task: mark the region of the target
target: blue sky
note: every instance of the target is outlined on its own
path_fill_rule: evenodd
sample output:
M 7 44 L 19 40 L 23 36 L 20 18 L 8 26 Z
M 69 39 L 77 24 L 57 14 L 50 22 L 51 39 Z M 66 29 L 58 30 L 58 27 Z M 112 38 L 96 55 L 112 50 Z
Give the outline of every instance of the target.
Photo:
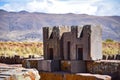
M 25 10 L 31 12 L 36 12 L 53 13 L 61 14 L 68 13 L 85 14 L 93 15 L 106 16 L 119 15 L 120 17 L 120 0 L 0 0 L 0 9 L 3 9 L 9 11 L 13 11 L 17 12 L 23 10 Z

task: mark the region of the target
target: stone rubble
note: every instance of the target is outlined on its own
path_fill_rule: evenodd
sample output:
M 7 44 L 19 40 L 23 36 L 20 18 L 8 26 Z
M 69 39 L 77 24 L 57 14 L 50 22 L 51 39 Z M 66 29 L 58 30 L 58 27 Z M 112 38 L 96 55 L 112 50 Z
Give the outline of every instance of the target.
M 18 68 L 14 68 L 12 69 L 6 68 L 4 72 L 2 68 L 2 70 L 0 74 L 0 80 L 40 80 L 40 77 L 38 71 L 36 69 L 32 69 Z

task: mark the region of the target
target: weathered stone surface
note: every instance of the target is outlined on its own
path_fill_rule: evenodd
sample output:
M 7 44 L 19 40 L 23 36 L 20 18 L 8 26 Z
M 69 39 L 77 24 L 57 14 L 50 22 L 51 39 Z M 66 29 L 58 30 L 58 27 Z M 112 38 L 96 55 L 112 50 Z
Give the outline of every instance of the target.
M 21 64 L 23 59 L 24 58 L 22 58 L 19 56 L 16 55 L 12 57 L 0 56 L 0 62 L 2 63 L 13 64 L 17 63 L 15 64 Z
M 60 72 L 40 72 L 41 79 L 39 80 L 111 80 L 111 77 L 106 75 L 90 74 L 86 73 L 83 74 L 83 73 L 72 74 Z
M 66 74 L 65 77 L 66 75 L 66 80 L 111 80 L 111 77 L 106 75 L 104 75 L 92 74 L 84 73 L 86 74 L 80 73 L 76 73 L 78 74 Z
M 119 80 L 120 80 L 120 61 L 118 60 L 102 60 L 98 61 L 87 61 L 87 71 L 90 73 L 100 74 L 104 74 L 111 75 L 114 80 L 115 77 L 115 80 Z M 118 79 L 116 79 L 116 78 L 117 78 Z
M 41 71 L 46 71 L 50 72 L 55 71 L 60 71 L 60 61 L 58 60 L 41 60 L 39 61 L 38 70 Z
M 116 60 L 120 60 L 120 54 L 119 54 L 117 55 L 116 56 Z
M 62 60 L 61 63 L 61 71 L 69 72 L 72 73 L 76 73 L 81 72 L 82 73 L 86 72 L 86 65 L 85 61 L 76 60 L 70 61 L 66 60 Z
M 65 80 L 64 77 L 64 72 L 63 74 L 61 73 L 49 72 L 40 72 L 41 79 L 39 80 Z
M 42 61 L 42 58 L 31 58 L 29 59 L 24 59 L 22 62 L 22 66 L 26 68 L 34 68 L 38 69 L 38 65 L 40 64 L 38 64 L 41 59 Z
M 73 27 L 66 26 L 68 27 L 64 26 L 54 27 L 53 28 L 49 27 L 44 27 L 43 30 L 43 34 L 44 50 L 44 59 L 51 60 L 95 60 L 102 59 L 102 47 L 101 43 L 102 39 L 101 37 L 102 33 L 101 28 L 100 26 L 92 25 L 86 25 L 82 27 L 80 26 L 71 26 Z
M 15 69 L 1 72 L 0 75 L 0 80 L 39 80 L 40 78 L 38 71 L 35 69 L 27 69 L 21 68 L 17 68 Z
M 48 60 L 34 59 L 25 59 L 24 61 L 23 59 L 22 65 L 23 67 L 28 68 L 35 68 L 40 71 L 59 71 L 60 69 L 60 61 L 58 60 Z

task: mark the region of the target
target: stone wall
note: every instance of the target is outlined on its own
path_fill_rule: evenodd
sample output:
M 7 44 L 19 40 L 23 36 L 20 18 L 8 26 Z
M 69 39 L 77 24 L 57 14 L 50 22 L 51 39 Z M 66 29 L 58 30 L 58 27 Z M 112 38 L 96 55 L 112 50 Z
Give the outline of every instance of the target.
M 103 59 L 106 60 L 120 60 L 120 54 L 115 54 L 117 55 L 103 55 Z
M 21 64 L 23 59 L 24 58 L 19 57 L 21 56 L 16 56 L 10 57 L 0 56 L 0 61 L 1 63 L 14 64 Z
M 120 80 L 120 61 L 118 60 L 103 60 L 99 61 L 87 61 L 87 72 L 95 74 L 102 74 L 111 75 L 113 80 Z

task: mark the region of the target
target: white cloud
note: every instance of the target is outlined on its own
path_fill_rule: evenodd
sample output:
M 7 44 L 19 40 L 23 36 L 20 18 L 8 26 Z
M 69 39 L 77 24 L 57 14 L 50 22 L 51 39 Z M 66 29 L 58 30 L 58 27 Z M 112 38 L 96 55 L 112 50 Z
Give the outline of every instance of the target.
M 97 8 L 98 7 L 92 6 L 91 6 L 93 2 L 89 3 L 91 2 L 88 2 L 86 3 L 82 1 L 82 4 L 81 1 L 77 1 L 77 4 L 76 2 L 75 4 L 76 1 L 65 1 L 67 2 L 56 0 L 44 0 L 43 2 L 35 1 L 31 2 L 27 4 L 27 8 L 28 10 L 33 12 L 34 11 L 38 11 L 36 12 L 41 11 L 43 11 L 49 13 L 76 13 L 80 14 L 78 13 L 94 14 L 96 12 Z M 97 1 L 99 0 L 95 0 Z M 74 4 L 71 4 L 72 3 Z
M 31 12 L 38 12 L 53 13 L 72 13 L 83 14 L 98 15 L 112 15 L 114 10 L 118 7 L 120 7 L 119 4 L 116 8 L 116 5 L 112 4 L 112 2 L 109 2 L 113 0 L 106 0 L 106 3 L 105 0 L 24 0 L 27 2 L 25 3 L 21 3 L 15 2 L 15 0 L 14 1 L 14 3 L 8 3 L 0 7 L 0 9 L 4 9 L 8 11 L 18 11 L 25 10 Z M 114 14 L 118 14 L 120 10 L 119 11 L 115 11 Z
M 110 2 L 105 2 L 107 1 L 98 2 L 100 3 L 96 6 L 98 7 L 96 13 L 96 15 L 104 15 L 102 16 L 108 15 L 106 16 L 115 15 L 120 15 L 120 4 L 119 6 L 120 2 L 119 0 L 118 1 L 116 0 L 117 1 L 112 2 L 114 1 Z
M 44 2 L 40 2 L 33 0 L 35 1 L 30 2 L 26 4 L 25 9 L 26 9 L 33 12 L 36 11 L 41 11 L 45 12 L 46 3 Z

